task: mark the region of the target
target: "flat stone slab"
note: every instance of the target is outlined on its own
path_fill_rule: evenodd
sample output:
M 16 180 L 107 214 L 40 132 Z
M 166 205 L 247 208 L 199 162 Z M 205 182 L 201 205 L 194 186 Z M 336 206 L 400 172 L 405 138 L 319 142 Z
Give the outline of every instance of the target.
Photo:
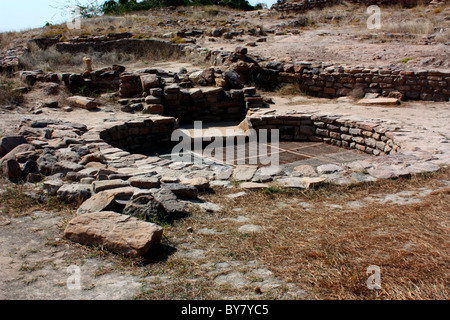
M 232 194 L 227 195 L 226 197 L 230 199 L 234 199 L 248 195 L 247 194 L 247 193 L 243 191 L 241 192 L 240 192 Z
M 115 195 L 106 191 L 102 191 L 87 200 L 81 205 L 77 211 L 77 215 L 79 215 L 96 212 L 107 211 L 114 211 L 115 205 L 116 205 L 115 200 Z
M 358 104 L 365 105 L 399 105 L 400 103 L 400 101 L 396 98 L 366 98 L 358 101 Z
M 95 193 L 96 193 L 110 189 L 125 187 L 129 186 L 129 182 L 123 180 L 117 179 L 115 180 L 108 180 L 94 181 L 93 184 L 93 189 Z
M 78 216 L 71 220 L 65 230 L 64 234 L 67 239 L 85 245 L 100 246 L 110 251 L 117 253 L 122 253 L 127 256 L 136 257 L 145 255 L 149 250 L 152 245 L 159 244 L 163 233 L 163 228 L 155 224 L 146 222 L 133 217 L 113 212 L 100 212 L 90 213 Z
M 165 183 L 161 185 L 163 186 L 161 187 L 172 191 L 177 197 L 186 198 L 197 198 L 198 194 L 198 189 L 195 187 L 190 185 L 186 185 L 177 183 Z
M 257 170 L 257 167 L 247 166 L 237 166 L 234 171 L 233 174 L 233 179 L 237 181 L 250 181 L 253 177 L 255 174 Z
M 240 188 L 250 190 L 258 190 L 265 189 L 271 187 L 267 184 L 261 183 L 249 182 L 245 182 L 241 184 L 240 183 Z
M 160 185 L 160 181 L 159 179 L 155 177 L 135 176 L 136 177 L 132 177 L 127 181 L 129 182 L 131 186 L 146 189 L 158 188 Z

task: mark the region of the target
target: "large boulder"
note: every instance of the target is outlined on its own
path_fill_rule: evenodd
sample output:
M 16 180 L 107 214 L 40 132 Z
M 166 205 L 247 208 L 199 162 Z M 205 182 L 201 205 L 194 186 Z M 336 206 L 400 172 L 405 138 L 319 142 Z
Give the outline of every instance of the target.
M 127 256 L 136 257 L 145 255 L 150 249 L 152 245 L 159 244 L 163 233 L 163 228 L 155 224 L 142 221 L 136 218 L 113 212 L 98 212 L 90 213 L 78 216 L 71 220 L 66 228 L 64 233 L 66 238 L 75 242 L 86 245 L 98 246 L 117 253 L 121 253 Z

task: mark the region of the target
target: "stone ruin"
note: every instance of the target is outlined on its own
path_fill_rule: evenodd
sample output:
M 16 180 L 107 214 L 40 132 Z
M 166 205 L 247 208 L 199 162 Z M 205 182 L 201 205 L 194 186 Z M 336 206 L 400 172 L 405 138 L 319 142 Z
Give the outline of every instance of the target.
M 317 8 L 322 8 L 326 6 L 334 5 L 343 2 L 340 0 L 278 0 L 270 9 L 283 12 L 305 12 Z M 351 2 L 356 4 L 371 5 L 400 5 L 406 7 L 412 7 L 422 3 L 426 4 L 433 3 L 437 3 L 442 1 L 420 0 L 350 0 L 346 2 Z
M 132 256 L 146 255 L 152 244 L 160 242 L 163 229 L 154 224 L 141 221 L 164 221 L 184 217 L 193 205 L 212 210 L 208 205 L 198 200 L 199 193 L 218 186 L 231 187 L 231 181 L 241 182 L 241 188 L 258 189 L 269 188 L 272 182 L 286 187 L 301 189 L 316 187 L 324 183 L 351 184 L 439 170 L 439 165 L 448 155 L 436 155 L 422 149 L 419 141 L 414 141 L 414 133 L 404 131 L 394 122 L 314 113 L 265 113 L 263 107 L 267 102 L 258 92 L 257 87 L 272 88 L 281 83 L 294 83 L 307 92 L 317 96 L 332 98 L 348 95 L 355 88 L 385 96 L 397 95 L 395 99 L 417 99 L 437 101 L 449 101 L 450 74 L 432 71 L 416 72 L 391 69 L 372 69 L 361 67 L 344 67 L 305 63 L 289 64 L 265 61 L 257 57 L 250 57 L 246 48 L 238 48 L 233 52 L 211 51 L 206 52 L 200 48 L 182 47 L 188 53 L 202 55 L 216 67 L 189 73 L 185 69 L 177 73 L 156 69 L 146 69 L 128 73 L 125 67 L 117 65 L 99 70 L 59 74 L 36 71 L 21 71 L 20 76 L 31 87 L 38 82 L 51 82 L 64 85 L 76 95 L 67 99 L 70 105 L 90 110 L 101 107 L 94 99 L 80 96 L 79 89 L 83 87 L 93 91 L 109 90 L 114 91 L 123 112 L 135 114 L 128 120 L 89 128 L 83 124 L 51 120 L 34 121 L 25 119 L 19 126 L 17 136 L 3 137 L 0 142 L 0 154 L 3 173 L 12 182 L 42 183 L 47 196 L 56 196 L 66 202 L 80 204 L 77 217 L 72 220 L 66 230 L 66 237 L 80 243 L 101 245 L 110 250 Z M 341 165 L 326 163 L 315 168 L 310 166 L 273 168 L 210 162 L 195 163 L 179 162 L 158 155 L 148 156 L 140 151 L 170 145 L 172 133 L 182 125 L 190 124 L 198 120 L 210 122 L 238 121 L 243 132 L 279 129 L 281 141 L 318 142 L 368 154 L 369 158 Z M 66 50 L 81 50 L 78 46 L 84 42 L 60 44 Z M 123 229 L 114 229 L 118 223 Z M 117 44 L 106 44 L 108 48 Z

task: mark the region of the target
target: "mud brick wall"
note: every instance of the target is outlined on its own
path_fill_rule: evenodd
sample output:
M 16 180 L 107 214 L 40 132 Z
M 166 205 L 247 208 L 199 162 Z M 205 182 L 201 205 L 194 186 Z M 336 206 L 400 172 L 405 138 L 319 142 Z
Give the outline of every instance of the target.
M 168 117 L 157 117 L 150 117 L 144 120 L 139 120 L 126 122 L 114 125 L 101 131 L 100 134 L 100 138 L 109 144 L 115 147 L 130 151 L 146 148 L 161 144 L 166 144 L 171 141 L 171 136 L 173 131 L 178 128 L 179 124 L 177 119 Z
M 291 115 L 253 115 L 246 118 L 250 126 L 258 132 L 262 129 L 271 130 L 278 129 L 281 141 L 307 141 L 322 142 L 349 149 L 355 149 L 373 155 L 381 155 L 396 152 L 400 149 L 399 145 L 395 143 L 394 136 L 387 128 L 376 123 L 360 122 L 350 119 L 328 116 L 324 116 L 300 114 L 293 114 Z

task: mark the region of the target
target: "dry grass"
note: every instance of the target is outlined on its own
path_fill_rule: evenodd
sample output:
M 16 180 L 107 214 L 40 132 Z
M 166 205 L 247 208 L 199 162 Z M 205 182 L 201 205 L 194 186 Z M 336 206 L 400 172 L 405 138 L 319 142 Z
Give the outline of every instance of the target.
M 415 176 L 410 179 L 387 180 L 368 184 L 348 186 L 327 186 L 320 189 L 304 191 L 292 191 L 274 188 L 269 192 L 248 192 L 248 196 L 231 200 L 225 196 L 237 190 L 216 189 L 215 193 L 201 194 L 204 199 L 222 205 L 225 211 L 218 213 L 207 213 L 200 210 L 193 210 L 191 215 L 165 227 L 163 245 L 151 255 L 137 260 L 110 253 L 99 248 L 86 247 L 66 241 L 67 246 L 71 247 L 68 258 L 80 263 L 85 259 L 96 258 L 111 262 L 96 270 L 98 276 L 112 272 L 122 272 L 140 276 L 143 282 L 142 292 L 134 298 L 155 300 L 184 299 L 288 299 L 296 298 L 287 294 L 289 283 L 308 292 L 306 299 L 448 299 L 450 262 L 449 241 L 450 221 L 448 215 L 450 211 L 449 188 L 443 188 L 443 181 L 450 181 L 450 169 L 443 169 L 438 173 Z M 273 272 L 274 279 L 285 284 L 268 291 L 255 292 L 255 284 L 262 280 L 255 276 L 245 275 L 251 284 L 237 288 L 230 285 L 219 285 L 213 280 L 221 272 L 211 267 L 218 263 L 228 262 L 240 264 L 232 270 L 245 273 L 251 260 Z M 34 210 L 63 210 L 67 207 L 39 203 L 27 197 L 22 185 L 11 189 L 3 184 L 0 199 L 3 216 L 23 215 Z M 392 194 L 407 190 L 420 191 L 424 189 L 436 190 L 424 198 L 421 202 L 407 205 L 370 203 L 358 209 L 345 206 L 350 201 L 358 201 L 377 194 Z M 263 233 L 245 234 L 237 231 L 238 225 L 228 219 L 246 216 L 254 223 L 263 227 Z M 381 267 L 381 290 L 369 290 L 366 286 L 367 276 L 366 271 L 371 264 Z M 205 258 L 198 260 L 181 255 L 191 249 L 204 250 Z M 218 234 L 201 234 L 196 232 L 202 228 L 213 228 Z M 69 209 L 66 222 L 73 216 Z M 186 232 L 188 227 L 194 229 L 193 233 Z
M 247 197 L 231 201 L 222 195 L 211 195 L 206 198 L 227 207 L 226 216 L 231 215 L 233 208 L 243 208 L 238 214 L 250 217 L 264 227 L 264 233 L 253 236 L 240 235 L 227 224 L 219 221 L 214 222 L 214 228 L 228 234 L 203 243 L 201 237 L 196 239 L 196 246 L 214 247 L 221 258 L 227 256 L 233 259 L 248 261 L 255 259 L 270 268 L 279 279 L 296 284 L 310 292 L 312 298 L 319 299 L 448 299 L 450 254 L 449 249 L 449 219 L 450 205 L 448 188 L 431 194 L 419 204 L 405 205 L 371 205 L 358 209 L 338 209 L 329 206 L 344 205 L 349 201 L 357 201 L 376 193 L 393 193 L 421 188 L 434 188 L 440 185 L 441 179 L 450 180 L 448 168 L 439 174 L 419 176 L 411 179 L 390 180 L 371 184 L 348 187 L 330 187 L 314 191 L 298 192 L 252 193 Z M 373 291 L 366 288 L 366 270 L 371 264 L 381 267 L 382 289 Z M 208 225 L 207 218 L 195 217 L 182 222 L 183 227 L 190 225 L 196 229 Z M 303 209 L 301 203 L 313 204 L 313 210 Z M 180 231 L 170 230 L 170 236 Z M 291 205 L 280 208 L 279 203 Z
M 23 96 L 20 92 L 14 91 L 14 89 L 23 85 L 19 79 L 15 78 L 9 78 L 3 75 L 0 75 L 0 106 L 15 105 L 20 104 L 23 100 Z
M 29 215 L 30 213 L 41 210 L 62 213 L 73 212 L 74 208 L 73 206 L 63 203 L 55 197 L 47 197 L 49 198 L 42 197 L 44 194 L 43 190 L 36 189 L 34 185 L 26 184 L 12 184 L 6 181 L 0 171 L 0 216 L 9 218 Z
M 138 62 L 146 63 L 160 61 L 174 61 L 180 59 L 181 55 L 179 51 L 171 48 L 164 48 L 157 50 L 149 50 L 139 54 L 125 53 L 118 51 L 107 52 L 105 53 L 92 51 L 88 53 L 71 54 L 58 52 L 55 48 L 51 48 L 44 50 L 34 47 L 31 51 L 25 54 L 20 61 L 25 70 L 41 70 L 49 72 L 56 72 L 60 71 L 69 72 L 79 72 L 83 65 L 83 57 L 88 56 L 92 59 L 95 68 L 101 68 L 110 66 L 114 64 L 121 64 L 126 65 L 135 64 Z

